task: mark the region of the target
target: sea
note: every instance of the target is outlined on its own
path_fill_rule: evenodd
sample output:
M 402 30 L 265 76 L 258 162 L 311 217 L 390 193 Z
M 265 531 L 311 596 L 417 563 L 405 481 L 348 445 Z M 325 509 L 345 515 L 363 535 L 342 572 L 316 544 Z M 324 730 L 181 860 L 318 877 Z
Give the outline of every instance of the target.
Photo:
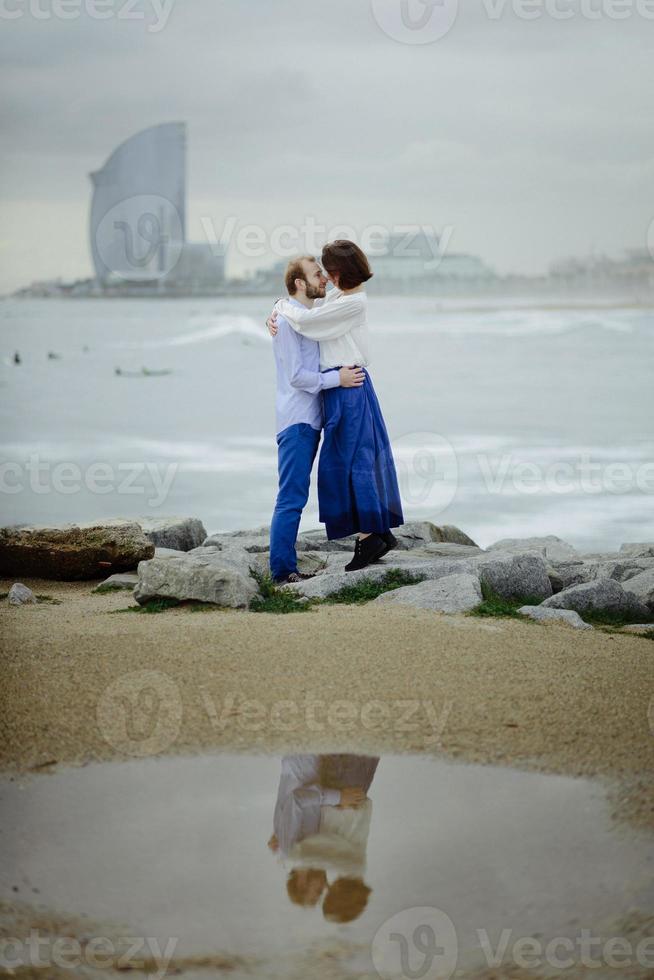
M 612 305 L 531 303 L 509 299 L 489 303 L 404 297 L 370 297 L 372 357 L 369 367 L 392 442 L 406 519 L 458 526 L 483 548 L 502 538 L 556 534 L 584 552 L 616 550 L 624 542 L 654 541 L 654 309 Z M 79 522 L 112 518 L 187 516 L 200 518 L 208 534 L 269 524 L 277 490 L 274 358 L 264 321 L 272 303 L 266 296 L 191 299 L 5 299 L 0 302 L 0 500 L 3 524 Z M 301 528 L 320 526 L 315 477 Z

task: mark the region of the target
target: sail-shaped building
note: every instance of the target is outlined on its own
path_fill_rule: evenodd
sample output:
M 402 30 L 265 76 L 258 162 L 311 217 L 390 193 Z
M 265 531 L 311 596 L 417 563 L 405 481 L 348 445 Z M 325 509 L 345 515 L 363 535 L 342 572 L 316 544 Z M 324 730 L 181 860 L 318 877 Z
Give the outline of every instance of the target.
M 218 291 L 224 282 L 224 251 L 219 245 L 186 242 L 186 125 L 182 122 L 172 122 L 150 127 L 132 136 L 116 148 L 101 169 L 91 174 L 93 190 L 90 219 L 90 244 L 97 281 L 102 288 L 129 292 L 153 289 L 158 293 L 189 294 Z

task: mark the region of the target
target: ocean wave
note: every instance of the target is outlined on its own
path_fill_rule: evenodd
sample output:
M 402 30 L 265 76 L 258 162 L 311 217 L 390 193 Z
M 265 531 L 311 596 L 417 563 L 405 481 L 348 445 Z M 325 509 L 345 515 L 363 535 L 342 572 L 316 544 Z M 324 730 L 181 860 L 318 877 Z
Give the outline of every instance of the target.
M 207 325 L 168 337 L 146 339 L 138 341 L 128 340 L 104 344 L 107 349 L 141 350 L 146 349 L 173 348 L 211 341 L 234 335 L 267 343 L 272 340 L 262 324 L 250 317 L 241 315 L 237 316 L 222 315 L 213 317 L 203 318 Z

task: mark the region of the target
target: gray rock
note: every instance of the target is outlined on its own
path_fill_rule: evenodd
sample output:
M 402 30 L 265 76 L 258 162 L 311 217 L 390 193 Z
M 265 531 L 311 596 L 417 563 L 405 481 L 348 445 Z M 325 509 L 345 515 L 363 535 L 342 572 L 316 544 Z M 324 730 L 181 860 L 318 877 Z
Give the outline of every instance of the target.
M 630 578 L 623 583 L 624 590 L 634 595 L 648 608 L 651 613 L 654 613 L 654 568 L 650 568 Z
M 98 586 L 98 588 L 105 586 L 114 586 L 126 589 L 133 590 L 138 583 L 139 578 L 137 572 L 126 572 L 122 573 L 117 573 L 110 576 Z
M 401 526 L 391 530 L 398 540 L 400 548 L 412 549 L 435 543 L 447 543 L 461 545 L 474 548 L 478 547 L 473 540 L 456 526 L 448 525 L 440 526 L 428 521 L 422 522 L 408 522 Z
M 189 552 L 184 551 L 176 549 L 161 547 L 155 547 L 155 552 L 154 557 L 165 557 L 173 555 L 183 555 Z
M 466 573 L 450 575 L 436 580 L 429 580 L 419 584 L 407 586 L 381 594 L 374 602 L 389 605 L 403 605 L 445 613 L 460 613 L 469 611 L 475 608 L 483 601 L 479 579 L 476 575 Z
M 651 542 L 647 543 L 625 543 L 621 545 L 619 550 L 620 556 L 641 557 L 654 557 L 654 543 Z
M 552 596 L 552 586 L 548 577 L 546 562 L 540 553 L 532 552 L 514 554 L 498 552 L 493 554 L 486 554 L 476 560 L 476 569 L 483 584 L 504 599 L 544 599 Z
M 311 598 L 325 598 L 347 586 L 355 584 L 363 579 L 377 581 L 385 576 L 394 567 L 410 574 L 433 580 L 462 572 L 475 573 L 475 563 L 468 559 L 454 559 L 410 560 L 409 556 L 404 560 L 391 559 L 388 554 L 383 562 L 376 563 L 358 571 L 345 572 L 343 556 L 331 556 L 326 570 L 305 582 L 284 586 Z
M 157 547 L 172 549 L 183 552 L 187 552 L 203 543 L 207 536 L 202 520 L 195 518 L 175 516 L 151 517 L 146 515 L 132 519 L 140 525 L 147 538 Z
M 625 582 L 641 573 L 649 568 L 654 568 L 654 558 L 626 558 L 624 559 L 612 559 L 587 563 L 591 566 L 592 572 L 592 578 L 611 578 L 621 582 Z
M 297 559 L 298 570 L 302 573 L 314 575 L 326 569 L 328 561 L 328 557 L 333 557 L 324 552 L 298 552 Z M 259 553 L 257 554 L 252 554 L 252 566 L 256 568 L 261 574 L 266 575 L 270 573 L 269 553 Z M 345 563 L 344 556 L 341 559 L 341 565 Z
M 138 522 L 122 519 L 113 520 L 57 525 L 17 525 L 0 529 L 0 574 L 7 578 L 16 575 L 57 580 L 81 580 L 98 579 L 109 573 L 135 569 L 139 561 L 153 558 L 156 546 L 146 536 Z
M 203 547 L 216 546 L 220 548 L 227 547 L 237 547 L 251 554 L 261 554 L 269 552 L 270 542 L 270 526 L 262 526 L 262 527 L 246 530 L 213 534 L 202 542 Z
M 568 587 L 590 581 L 594 576 L 595 563 L 584 561 L 580 559 L 572 559 L 560 561 L 552 561 L 548 566 L 547 571 L 554 594 Z
M 532 619 L 539 621 L 560 621 L 567 624 L 576 629 L 588 630 L 594 628 L 589 624 L 585 623 L 575 610 L 550 608 L 542 606 L 531 606 L 527 605 L 521 607 L 518 612 Z
M 649 614 L 647 608 L 632 593 L 626 592 L 622 585 L 613 579 L 600 579 L 573 586 L 545 600 L 542 605 L 548 608 L 573 609 L 580 613 L 589 612 L 601 612 L 619 615 L 639 617 L 645 619 Z
M 259 594 L 257 586 L 249 571 L 252 560 L 249 554 L 235 547 L 223 549 L 209 547 L 196 549 L 191 553 L 161 557 L 138 563 L 138 584 L 134 592 L 135 601 L 143 604 L 154 598 L 163 597 L 201 601 L 232 608 L 247 608 L 251 600 Z
M 516 553 L 523 553 L 529 551 L 536 551 L 540 553 L 551 561 L 561 561 L 580 557 L 577 551 L 572 545 L 553 535 L 522 538 L 509 538 L 501 539 L 488 546 L 487 551 L 506 551 Z
M 8 602 L 12 605 L 20 605 L 34 603 L 38 601 L 33 591 L 22 583 L 17 582 L 11 585 L 8 595 Z
M 580 558 L 585 561 L 603 561 L 616 560 L 621 556 L 616 552 L 597 552 L 587 553 L 588 552 L 580 554 Z
M 454 542 L 445 542 L 439 543 L 434 542 L 426 544 L 421 550 L 426 554 L 431 555 L 439 555 L 445 557 L 473 557 L 477 555 L 481 555 L 485 553 L 482 549 L 475 545 L 467 545 Z
M 298 536 L 296 547 L 298 552 L 302 550 L 321 551 L 331 553 L 353 551 L 356 535 L 346 538 L 329 541 L 326 536 L 324 529 L 314 529 L 309 531 L 303 532 Z
M 427 521 L 422 522 L 408 522 L 397 528 L 393 528 L 392 532 L 398 540 L 398 550 L 407 550 L 421 548 L 434 544 L 447 544 L 463 546 L 472 549 L 478 549 L 476 543 L 457 527 L 449 525 L 439 526 Z M 301 533 L 298 539 L 298 551 L 303 545 L 309 550 L 318 550 L 332 552 L 353 551 L 356 535 L 341 539 L 328 541 L 323 528 Z

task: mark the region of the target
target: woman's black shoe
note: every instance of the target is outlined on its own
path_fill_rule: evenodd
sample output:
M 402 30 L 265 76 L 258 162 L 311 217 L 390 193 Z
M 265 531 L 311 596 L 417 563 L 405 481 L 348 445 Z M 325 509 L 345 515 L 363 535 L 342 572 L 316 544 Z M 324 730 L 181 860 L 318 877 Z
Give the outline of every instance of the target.
M 373 562 L 388 550 L 386 543 L 380 535 L 376 534 L 372 534 L 364 539 L 357 538 L 353 558 L 345 567 L 345 571 L 352 571 L 361 569 Z
M 398 539 L 390 532 L 390 530 L 379 535 L 385 544 L 385 550 L 373 561 L 377 562 L 389 551 L 395 549 L 398 545 Z

